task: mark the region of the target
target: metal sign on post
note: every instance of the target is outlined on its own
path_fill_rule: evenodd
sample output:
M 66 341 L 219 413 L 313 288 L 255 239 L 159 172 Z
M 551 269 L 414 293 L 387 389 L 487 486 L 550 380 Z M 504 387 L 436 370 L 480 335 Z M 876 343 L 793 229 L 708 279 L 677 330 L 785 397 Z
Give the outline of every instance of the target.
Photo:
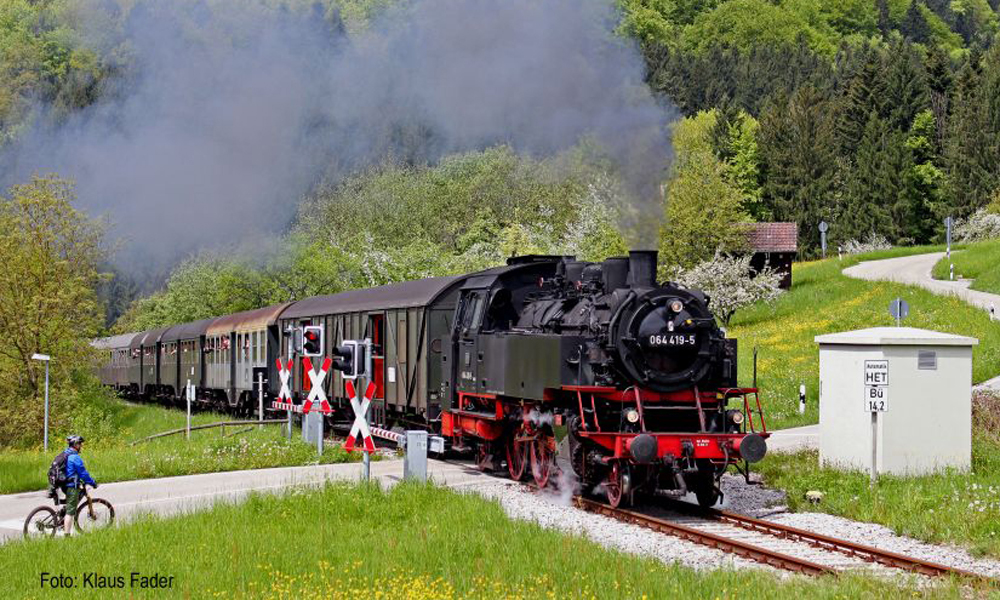
M 891 301 L 889 307 L 889 312 L 892 317 L 896 319 L 897 327 L 901 325 L 901 320 L 905 318 L 909 315 L 909 306 L 907 302 L 899 297 Z
M 872 456 L 871 461 L 870 481 L 873 485 L 877 479 L 878 413 L 887 411 L 888 405 L 888 360 L 866 360 L 864 375 L 865 409 L 871 413 Z
M 827 247 L 826 234 L 830 226 L 824 221 L 819 222 L 818 228 L 820 232 L 821 236 L 821 244 L 822 258 L 826 258 L 826 251 Z

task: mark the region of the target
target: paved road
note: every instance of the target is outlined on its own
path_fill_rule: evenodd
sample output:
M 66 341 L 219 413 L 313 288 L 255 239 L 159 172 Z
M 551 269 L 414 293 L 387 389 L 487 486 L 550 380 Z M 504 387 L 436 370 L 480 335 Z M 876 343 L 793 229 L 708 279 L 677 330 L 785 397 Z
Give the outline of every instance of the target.
M 1000 309 L 1000 295 L 968 289 L 972 281 L 968 280 L 950 281 L 933 279 L 931 274 L 934 266 L 946 253 L 938 252 L 888 259 L 863 262 L 842 271 L 849 277 L 868 280 L 885 280 L 919 286 L 939 295 L 954 295 L 975 306 L 988 310 L 992 305 Z
M 107 499 L 116 507 L 116 519 L 127 520 L 145 514 L 171 515 L 200 509 L 221 501 L 233 501 L 241 499 L 251 492 L 277 492 L 292 486 L 317 485 L 336 480 L 357 480 L 360 476 L 361 465 L 357 463 L 295 467 L 225 472 L 104 484 L 93 494 Z M 51 503 L 42 491 L 0 496 L 0 543 L 20 538 L 24 520 L 32 509 L 38 505 Z M 452 487 L 459 487 L 486 482 L 489 478 L 471 466 L 429 460 L 428 472 L 434 482 Z M 398 459 L 373 462 L 371 466 L 372 477 L 379 480 L 383 486 L 390 486 L 402 479 L 403 461 Z
M 968 289 L 973 281 L 969 280 L 950 281 L 933 279 L 932 272 L 934 265 L 945 256 L 945 252 L 938 252 L 888 259 L 863 262 L 842 271 L 849 277 L 868 280 L 884 280 L 918 286 L 940 295 L 954 295 L 971 304 L 985 310 L 995 307 L 1000 311 L 1000 295 Z M 1000 391 L 1000 375 L 977 386 L 990 388 Z

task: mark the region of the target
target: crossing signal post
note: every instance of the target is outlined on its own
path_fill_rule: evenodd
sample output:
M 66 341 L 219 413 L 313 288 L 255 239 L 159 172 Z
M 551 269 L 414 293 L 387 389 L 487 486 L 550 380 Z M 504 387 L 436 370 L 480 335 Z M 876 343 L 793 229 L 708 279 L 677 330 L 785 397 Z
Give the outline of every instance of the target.
M 345 379 L 356 379 L 360 377 L 368 377 L 370 370 L 368 363 L 368 359 L 370 344 L 367 340 L 344 340 L 343 344 L 337 346 L 334 350 L 334 369 L 341 371 Z
M 307 357 L 316 356 L 322 356 L 324 353 L 324 328 L 322 325 L 304 326 L 302 336 L 302 354 Z
M 370 479 L 370 453 L 374 451 L 374 446 L 368 426 L 370 404 L 375 392 L 374 382 L 370 381 L 371 365 L 371 340 L 347 340 L 333 349 L 333 368 L 342 372 L 347 381 L 345 387 L 351 401 L 352 408 L 355 413 L 355 421 L 345 447 L 348 451 L 353 450 L 356 436 L 362 438 L 364 450 L 362 477 L 366 481 Z

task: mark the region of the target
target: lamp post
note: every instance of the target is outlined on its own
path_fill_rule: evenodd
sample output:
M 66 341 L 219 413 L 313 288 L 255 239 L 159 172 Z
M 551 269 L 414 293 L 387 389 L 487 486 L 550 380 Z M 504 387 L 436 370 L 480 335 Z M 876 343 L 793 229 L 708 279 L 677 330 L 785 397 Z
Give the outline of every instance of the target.
M 48 453 L 48 440 L 49 418 L 49 363 L 52 358 L 48 355 L 36 353 L 32 357 L 33 360 L 43 361 L 45 364 L 45 389 L 44 412 L 44 451 Z

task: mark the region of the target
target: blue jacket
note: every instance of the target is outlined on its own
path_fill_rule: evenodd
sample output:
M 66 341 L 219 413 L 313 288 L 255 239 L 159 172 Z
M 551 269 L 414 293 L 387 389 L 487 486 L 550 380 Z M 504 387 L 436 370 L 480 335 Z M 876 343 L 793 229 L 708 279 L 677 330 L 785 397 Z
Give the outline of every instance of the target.
M 68 481 L 67 487 L 76 487 L 77 480 L 81 480 L 89 485 L 94 486 L 96 483 L 86 469 L 82 458 L 76 450 L 72 448 L 67 448 L 67 452 L 66 473 Z

